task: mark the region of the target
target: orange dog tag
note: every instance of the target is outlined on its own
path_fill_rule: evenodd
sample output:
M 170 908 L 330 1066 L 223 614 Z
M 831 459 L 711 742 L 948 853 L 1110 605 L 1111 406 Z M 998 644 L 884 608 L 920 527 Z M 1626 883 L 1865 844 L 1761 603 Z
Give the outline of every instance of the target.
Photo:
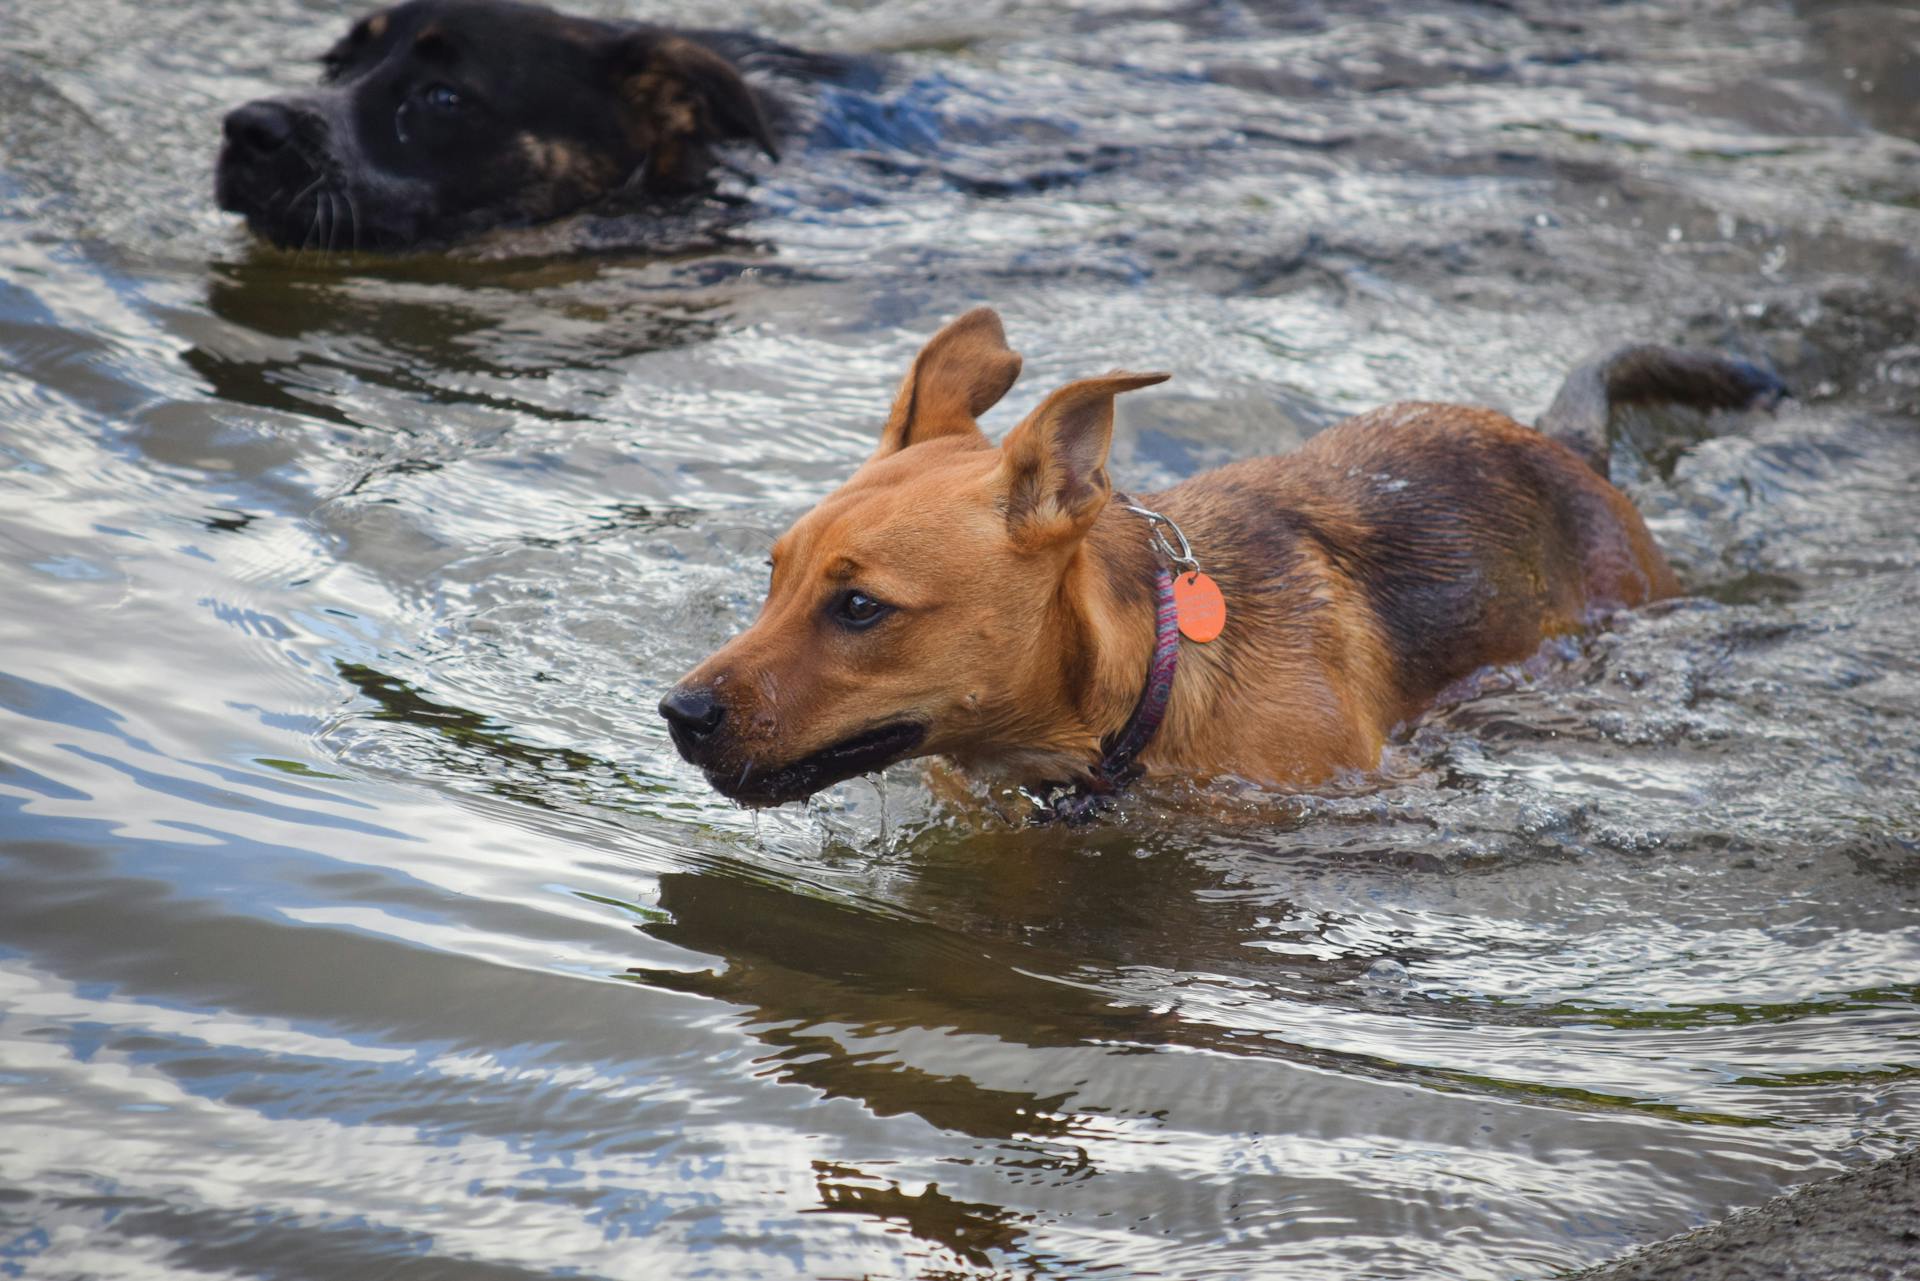
M 1222 593 L 1213 579 L 1205 573 L 1197 571 L 1175 575 L 1173 589 L 1179 631 L 1190 640 L 1202 643 L 1215 639 L 1223 629 L 1226 618 L 1226 607 Z

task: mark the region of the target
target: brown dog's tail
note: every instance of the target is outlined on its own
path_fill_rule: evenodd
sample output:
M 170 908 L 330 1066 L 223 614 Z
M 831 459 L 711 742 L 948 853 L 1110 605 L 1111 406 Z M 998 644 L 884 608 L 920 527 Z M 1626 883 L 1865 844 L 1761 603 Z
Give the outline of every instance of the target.
M 1680 405 L 1697 411 L 1771 409 L 1790 392 L 1776 376 L 1754 365 L 1715 354 L 1654 345 L 1633 345 L 1573 370 L 1536 426 L 1540 431 L 1574 450 L 1604 477 L 1608 474 L 1617 410 L 1632 406 Z

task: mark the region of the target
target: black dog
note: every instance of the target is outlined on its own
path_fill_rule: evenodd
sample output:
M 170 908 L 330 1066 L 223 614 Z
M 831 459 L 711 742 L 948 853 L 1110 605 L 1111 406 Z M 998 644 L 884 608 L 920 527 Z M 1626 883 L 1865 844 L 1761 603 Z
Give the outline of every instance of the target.
M 313 92 L 250 102 L 226 116 L 215 191 L 221 208 L 245 215 L 250 228 L 280 246 L 396 250 L 446 243 L 480 231 L 543 222 L 607 199 L 667 200 L 710 189 L 718 144 L 745 141 L 778 159 L 775 135 L 786 117 L 778 102 L 749 87 L 731 59 L 764 55 L 789 73 L 806 74 L 813 56 L 735 33 L 685 33 L 574 17 L 510 0 L 413 0 L 363 18 L 324 57 L 323 85 Z

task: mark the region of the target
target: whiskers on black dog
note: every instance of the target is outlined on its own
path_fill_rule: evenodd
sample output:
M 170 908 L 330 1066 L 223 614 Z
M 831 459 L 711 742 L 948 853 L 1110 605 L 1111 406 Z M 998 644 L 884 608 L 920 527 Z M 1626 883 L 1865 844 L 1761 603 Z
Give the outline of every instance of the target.
M 330 185 L 329 175 L 323 174 L 315 178 L 286 201 L 284 207 L 284 224 L 290 228 L 306 218 L 306 230 L 297 243 L 283 241 L 284 246 L 301 252 L 316 251 L 327 253 L 360 248 L 361 241 L 357 208 L 350 193 Z M 266 203 L 270 208 L 282 187 L 270 194 Z

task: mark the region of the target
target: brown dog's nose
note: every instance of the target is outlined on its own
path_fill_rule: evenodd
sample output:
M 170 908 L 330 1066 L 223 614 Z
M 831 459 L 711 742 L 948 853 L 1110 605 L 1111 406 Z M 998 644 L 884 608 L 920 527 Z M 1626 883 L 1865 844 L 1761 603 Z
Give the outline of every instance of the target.
M 288 108 L 269 99 L 245 104 L 229 113 L 223 121 L 224 136 L 234 147 L 264 155 L 272 154 L 285 146 L 293 136 L 294 116 Z
M 659 712 L 668 721 L 670 733 L 683 754 L 712 735 L 724 719 L 725 709 L 714 698 L 709 690 L 676 688 L 660 701 Z

